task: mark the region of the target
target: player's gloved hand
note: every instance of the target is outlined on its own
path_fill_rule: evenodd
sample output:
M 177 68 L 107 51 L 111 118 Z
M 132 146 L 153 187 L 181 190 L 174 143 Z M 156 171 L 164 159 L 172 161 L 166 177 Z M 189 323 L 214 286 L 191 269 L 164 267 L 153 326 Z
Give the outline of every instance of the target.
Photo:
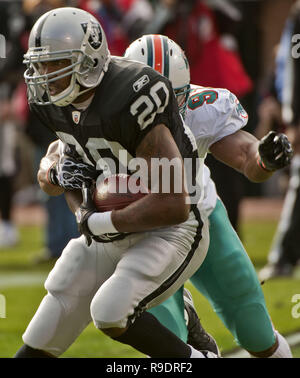
M 89 229 L 88 224 L 88 219 L 91 215 L 97 211 L 94 204 L 92 197 L 92 191 L 91 187 L 86 185 L 86 183 L 83 183 L 82 192 L 83 201 L 78 209 L 77 209 L 75 214 L 79 232 L 85 236 L 86 243 L 89 247 L 91 244 L 93 235 Z
M 99 173 L 97 171 L 94 167 L 90 165 L 85 163 L 80 159 L 76 159 L 67 155 L 63 155 L 58 162 L 51 167 L 48 172 L 48 180 L 54 185 L 58 185 L 65 189 L 69 190 L 80 189 L 82 188 L 83 183 L 91 184 L 97 177 Z
M 285 167 L 290 164 L 293 154 L 293 150 L 291 144 L 288 139 L 286 135 L 281 133 L 276 133 L 275 131 L 271 131 L 260 140 L 258 149 L 259 155 L 258 164 L 264 169 L 271 172 Z

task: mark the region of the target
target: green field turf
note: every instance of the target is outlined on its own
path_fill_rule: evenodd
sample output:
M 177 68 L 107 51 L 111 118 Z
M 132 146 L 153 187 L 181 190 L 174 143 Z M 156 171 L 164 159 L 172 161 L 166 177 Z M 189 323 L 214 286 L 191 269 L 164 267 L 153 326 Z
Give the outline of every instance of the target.
M 16 351 L 22 344 L 21 336 L 45 293 L 44 286 L 40 283 L 52 266 L 48 263 L 41 267 L 32 264 L 32 260 L 42 247 L 43 236 L 41 227 L 21 227 L 21 243 L 14 249 L 0 251 L 0 294 L 6 298 L 6 318 L 0 318 L 0 357 L 12 357 Z M 299 269 L 293 278 L 282 278 L 269 281 L 263 285 L 263 289 L 271 316 L 276 327 L 282 334 L 291 334 L 296 331 L 300 331 L 300 318 L 292 317 L 292 308 L 295 304 L 291 301 L 294 294 L 300 294 L 300 274 Z M 68 357 L 145 357 L 129 347 L 113 341 L 109 337 L 102 335 L 91 323 L 76 341 L 63 356 Z M 276 225 L 274 221 L 258 221 L 244 223 L 242 229 L 242 237 L 249 255 L 257 268 L 261 267 L 265 264 L 267 255 Z M 188 282 L 187 287 L 191 290 L 205 328 L 214 335 L 223 354 L 237 347 L 232 337 L 212 310 L 205 299 L 197 293 Z M 300 347 L 296 346 L 293 351 L 295 357 L 300 357 Z M 37 280 L 33 283 L 25 281 L 27 276 Z M 15 282 L 17 277 L 20 282 Z

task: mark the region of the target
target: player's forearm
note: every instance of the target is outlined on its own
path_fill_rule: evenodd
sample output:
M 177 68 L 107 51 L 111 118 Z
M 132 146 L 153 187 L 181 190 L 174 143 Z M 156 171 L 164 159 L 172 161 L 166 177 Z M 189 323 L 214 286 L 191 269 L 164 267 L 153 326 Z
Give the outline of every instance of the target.
M 188 218 L 189 212 L 189 205 L 186 205 L 185 196 L 181 194 L 171 194 L 173 195 L 165 194 L 150 194 L 121 210 L 113 211 L 111 219 L 116 229 L 121 232 L 140 232 L 162 227 L 166 227 L 184 222 Z
M 38 182 L 42 190 L 46 193 L 51 196 L 56 196 L 62 194 L 65 190 L 57 185 L 53 185 L 49 180 L 49 170 L 53 164 L 59 160 L 59 141 L 57 140 L 50 144 L 47 150 L 46 154 L 41 160 L 37 177 Z
M 219 160 L 243 174 L 252 182 L 262 182 L 268 179 L 273 174 L 262 168 L 258 163 L 259 153 L 258 154 L 259 141 L 256 137 L 244 131 L 240 130 L 235 133 L 227 136 L 222 139 L 211 146 L 210 149 L 214 156 Z
M 255 182 L 257 183 L 266 181 L 268 179 L 272 176 L 273 172 L 267 171 L 267 170 L 263 168 L 261 164 L 259 164 L 260 157 L 258 151 L 258 142 L 259 144 L 258 140 L 256 144 L 251 145 L 247 154 L 247 157 L 244 164 L 242 172 L 250 181 Z
M 57 185 L 53 185 L 49 180 L 49 170 L 51 167 L 55 162 L 56 161 L 54 157 L 48 156 L 50 157 L 44 157 L 41 161 L 39 170 L 37 176 L 38 182 L 42 190 L 46 193 L 51 196 L 56 196 L 61 194 L 64 193 L 64 189 L 61 187 Z
M 50 144 L 46 154 L 41 160 L 37 177 L 40 186 L 42 190 L 46 193 L 51 196 L 56 196 L 61 194 L 65 191 L 63 188 L 57 185 L 53 185 L 49 180 L 49 171 L 52 166 L 59 160 L 59 142 L 55 141 Z

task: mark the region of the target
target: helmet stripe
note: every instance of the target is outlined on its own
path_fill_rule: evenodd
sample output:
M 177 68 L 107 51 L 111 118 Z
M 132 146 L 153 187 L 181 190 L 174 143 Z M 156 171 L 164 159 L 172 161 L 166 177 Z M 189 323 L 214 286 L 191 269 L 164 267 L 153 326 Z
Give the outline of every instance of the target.
M 168 41 L 167 37 L 163 36 L 162 38 L 163 44 L 164 62 L 164 68 L 163 75 L 168 78 L 169 78 L 169 50 Z
M 41 21 L 38 26 L 36 33 L 35 40 L 35 47 L 41 47 L 41 35 L 42 29 L 46 20 L 49 17 L 45 16 L 47 17 L 43 17 L 43 19 L 41 19 Z
M 153 68 L 154 68 L 153 65 L 153 52 L 152 41 L 151 36 L 147 36 L 146 43 L 147 41 L 147 54 L 148 58 L 147 61 L 147 65 L 148 65 Z
M 154 50 L 155 57 L 154 61 L 155 61 L 154 69 L 160 73 L 161 75 L 163 72 L 163 62 L 162 45 L 162 41 L 159 35 L 155 35 L 153 36 Z

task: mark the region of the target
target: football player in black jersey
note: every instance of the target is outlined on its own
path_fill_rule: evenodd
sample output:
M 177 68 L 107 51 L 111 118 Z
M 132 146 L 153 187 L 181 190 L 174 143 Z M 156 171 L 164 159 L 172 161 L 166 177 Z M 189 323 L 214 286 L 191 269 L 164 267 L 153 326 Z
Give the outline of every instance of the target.
M 170 82 L 146 65 L 110 56 L 104 33 L 98 21 L 88 13 L 79 9 L 66 7 L 52 10 L 38 19 L 30 34 L 28 50 L 24 57 L 27 69 L 24 75 L 28 90 L 28 97 L 31 109 L 45 126 L 54 132 L 60 140 L 55 146 L 68 152 L 57 162 L 46 158 L 42 160 L 39 181 L 43 190 L 51 195 L 66 193 L 82 234 L 80 238 L 71 240 L 45 282 L 45 287 L 48 292 L 23 335 L 24 344 L 15 357 L 59 357 L 92 320 L 96 327 L 117 341 L 130 345 L 150 357 L 199 357 L 216 356 L 211 353 L 197 351 L 182 341 L 144 310 L 159 304 L 172 294 L 198 269 L 205 257 L 208 245 L 208 223 L 205 214 L 201 214 L 189 193 L 191 188 L 195 188 L 197 154 L 195 141 L 182 121 Z M 92 167 L 98 169 L 99 175 L 122 172 L 132 173 L 137 167 L 136 162 L 145 162 L 151 188 L 159 189 L 123 209 L 98 213 L 91 202 L 91 187 L 82 186 L 83 202 L 81 194 L 82 177 L 76 173 L 64 174 L 64 168 L 79 164 L 84 174 L 94 180 Z M 155 176 L 151 170 L 154 158 L 178 163 L 175 168 L 169 170 L 169 192 L 162 191 L 162 167 Z M 191 169 L 184 165 L 191 162 Z

